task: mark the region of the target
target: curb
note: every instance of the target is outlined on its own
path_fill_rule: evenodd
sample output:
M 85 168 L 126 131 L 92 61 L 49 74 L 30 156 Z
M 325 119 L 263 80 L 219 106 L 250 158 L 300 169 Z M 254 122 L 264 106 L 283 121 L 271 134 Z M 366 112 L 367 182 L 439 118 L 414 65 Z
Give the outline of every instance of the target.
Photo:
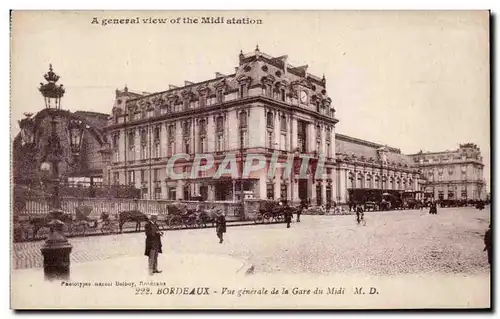
M 89 237 L 106 236 L 126 234 L 137 233 L 141 233 L 145 230 L 138 231 L 132 230 L 126 231 L 126 230 L 120 233 L 104 233 L 100 232 L 90 233 L 83 235 L 66 236 L 66 238 L 78 238 Z M 233 227 L 252 226 L 267 225 L 278 224 L 282 224 L 285 222 L 276 222 L 260 223 L 256 224 L 255 222 L 251 221 L 247 221 L 243 222 L 239 221 L 240 222 L 228 222 L 226 227 Z M 199 229 L 205 229 L 216 228 L 212 226 L 208 226 L 206 227 L 186 227 L 174 229 L 161 229 L 166 232 L 173 231 L 177 231 Z M 44 238 L 38 238 L 36 239 L 30 239 L 17 242 L 14 242 L 14 244 L 19 244 L 23 243 L 44 241 Z

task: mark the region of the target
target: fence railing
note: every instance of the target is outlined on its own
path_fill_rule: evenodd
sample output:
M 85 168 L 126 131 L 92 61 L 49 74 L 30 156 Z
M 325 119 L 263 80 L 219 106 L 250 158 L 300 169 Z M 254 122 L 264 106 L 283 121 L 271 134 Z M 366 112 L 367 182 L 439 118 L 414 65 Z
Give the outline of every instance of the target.
M 156 214 L 168 214 L 167 206 L 175 202 L 171 200 L 145 200 L 123 199 L 89 198 L 63 198 L 61 201 L 61 207 L 64 212 L 72 214 L 76 214 L 76 210 L 86 206 L 90 211 L 89 218 L 98 219 L 104 211 L 112 216 L 123 211 L 137 210 L 142 212 L 147 215 Z M 220 210 L 229 217 L 241 217 L 241 203 L 237 202 L 217 201 L 206 202 L 192 201 L 176 201 L 186 204 L 188 209 L 194 209 L 199 206 L 202 209 L 214 208 Z M 45 201 L 40 201 L 28 200 L 25 204 L 24 208 L 18 211 L 15 215 L 19 217 L 27 216 L 48 214 L 51 210 L 51 206 Z

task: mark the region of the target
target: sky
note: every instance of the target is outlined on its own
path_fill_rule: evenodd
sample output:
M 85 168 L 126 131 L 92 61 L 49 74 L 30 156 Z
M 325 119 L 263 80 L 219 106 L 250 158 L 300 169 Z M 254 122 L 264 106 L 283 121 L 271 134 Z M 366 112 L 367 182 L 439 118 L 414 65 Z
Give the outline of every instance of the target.
M 399 148 L 404 152 L 455 150 L 460 143 L 476 143 L 481 149 L 485 166 L 484 174 L 489 189 L 490 181 L 489 15 L 487 11 L 385 11 L 279 11 L 275 12 L 243 11 L 199 12 L 195 11 L 91 12 L 31 12 L 13 12 L 11 35 L 11 135 L 19 132 L 18 122 L 25 112 L 36 113 L 45 106 L 38 89 L 51 62 L 66 90 L 62 105 L 64 109 L 111 113 L 115 91 L 125 86 L 134 91 L 158 92 L 168 89 L 169 84 L 182 86 L 185 81 L 198 82 L 213 78 L 216 72 L 227 74 L 234 72 L 240 50 L 251 52 L 258 43 L 261 51 L 273 56 L 289 55 L 289 63 L 297 66 L 308 64 L 308 72 L 327 79 L 327 91 L 337 112 L 336 132 Z M 262 25 L 199 24 L 173 24 L 168 21 L 181 17 L 199 18 L 204 16 L 261 19 Z M 92 24 L 94 16 L 99 23 L 106 18 L 169 18 L 166 24 Z

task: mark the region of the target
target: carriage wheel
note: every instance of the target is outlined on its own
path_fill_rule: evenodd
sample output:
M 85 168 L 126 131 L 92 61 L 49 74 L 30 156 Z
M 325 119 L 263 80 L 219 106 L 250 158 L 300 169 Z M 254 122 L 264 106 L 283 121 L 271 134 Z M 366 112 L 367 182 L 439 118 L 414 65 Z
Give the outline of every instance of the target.
M 270 213 L 267 212 L 263 214 L 263 217 L 264 221 L 269 223 L 271 218 L 272 217 Z
M 264 221 L 263 215 L 259 212 L 259 214 L 258 212 L 254 219 L 254 223 L 257 224 L 263 223 Z
M 182 226 L 182 223 L 180 218 L 176 216 L 174 216 L 170 218 L 168 224 L 169 228 L 174 229 L 176 229 Z

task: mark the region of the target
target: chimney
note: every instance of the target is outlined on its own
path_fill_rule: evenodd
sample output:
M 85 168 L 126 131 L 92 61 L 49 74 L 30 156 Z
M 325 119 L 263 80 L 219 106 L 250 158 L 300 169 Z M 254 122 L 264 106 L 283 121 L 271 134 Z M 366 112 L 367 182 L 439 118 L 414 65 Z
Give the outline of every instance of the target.
M 216 71 L 215 78 L 218 78 L 225 77 L 225 75 L 221 73 L 217 72 Z
M 288 55 L 284 55 L 282 60 L 284 65 L 283 69 L 285 76 L 287 73 L 287 68 L 288 62 L 287 64 L 288 59 Z
M 184 82 L 184 86 L 187 86 L 195 84 L 193 83 L 195 82 L 185 81 Z
M 169 90 L 170 90 L 178 88 L 177 86 L 169 84 Z

